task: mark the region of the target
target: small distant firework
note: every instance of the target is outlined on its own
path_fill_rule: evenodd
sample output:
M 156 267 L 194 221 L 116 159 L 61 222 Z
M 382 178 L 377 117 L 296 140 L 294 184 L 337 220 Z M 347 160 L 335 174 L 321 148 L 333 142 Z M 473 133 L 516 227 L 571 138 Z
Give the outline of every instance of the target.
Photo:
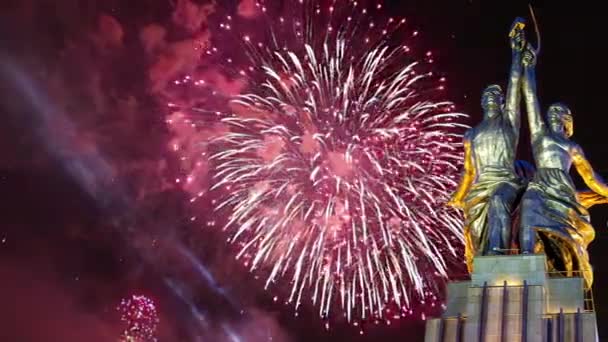
M 121 314 L 121 319 L 127 326 L 121 336 L 120 342 L 153 342 L 157 341 L 156 334 L 156 330 L 159 323 L 159 319 L 156 307 L 154 301 L 147 297 L 142 295 L 133 295 L 129 298 L 122 299 L 118 309 Z
M 431 51 L 419 59 L 413 57 L 410 46 L 391 35 L 405 26 L 405 20 L 387 17 L 379 3 L 370 11 L 355 1 L 330 1 L 328 7 L 302 0 L 293 2 L 291 15 L 272 17 L 262 3 L 256 8 L 267 21 L 270 33 L 264 42 L 245 32 L 239 32 L 250 66 L 237 68 L 233 58 L 227 58 L 223 68 L 246 80 L 250 87 L 242 94 L 231 97 L 229 109 L 196 108 L 185 116 L 187 125 L 197 127 L 196 113 L 209 113 L 223 126 L 223 131 L 208 141 L 211 185 L 192 198 L 193 203 L 205 193 L 215 207 L 216 216 L 207 222 L 211 227 L 219 221 L 229 236 L 229 242 L 239 247 L 237 257 L 249 270 L 266 274 L 265 286 L 285 284 L 289 286 L 285 301 L 299 307 L 304 299 L 317 305 L 320 317 L 326 317 L 339 305 L 348 321 L 390 319 L 411 315 L 413 306 L 435 306 L 439 285 L 447 278 L 449 265 L 457 259 L 462 245 L 461 216 L 443 205 L 455 187 L 462 157 L 461 138 L 466 115 L 455 112 L 452 102 L 444 100 L 446 79 L 429 71 L 433 60 Z M 189 74 L 175 84 L 199 87 L 206 81 Z M 188 184 L 200 179 L 199 168 L 191 167 L 183 183 Z M 230 15 L 219 26 L 226 31 L 234 31 L 238 26 Z M 186 161 L 194 154 L 175 145 L 174 150 Z M 411 31 L 404 39 L 414 39 L 419 31 Z M 207 55 L 220 54 L 214 46 Z M 376 22 L 374 16 L 385 18 Z

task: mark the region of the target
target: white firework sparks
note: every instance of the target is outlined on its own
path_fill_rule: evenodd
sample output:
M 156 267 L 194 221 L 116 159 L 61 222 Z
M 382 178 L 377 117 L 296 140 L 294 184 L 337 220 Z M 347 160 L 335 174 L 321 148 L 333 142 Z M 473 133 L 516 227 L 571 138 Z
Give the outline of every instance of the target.
M 290 289 L 287 301 L 297 308 L 308 298 L 318 307 L 319 314 L 326 318 L 334 307 L 341 307 L 348 321 L 370 318 L 385 318 L 390 308 L 400 316 L 424 300 L 436 301 L 437 288 L 448 276 L 448 267 L 462 252 L 462 219 L 458 213 L 443 206 L 455 188 L 462 157 L 461 134 L 467 127 L 461 123 L 467 115 L 454 112 L 452 102 L 442 100 L 445 80 L 428 71 L 430 52 L 422 61 L 413 61 L 408 46 L 391 44 L 388 32 L 405 23 L 389 18 L 379 30 L 380 39 L 370 39 L 373 25 L 363 25 L 361 18 L 348 15 L 338 17 L 335 2 L 330 8 L 324 35 L 315 34 L 316 21 L 308 17 L 325 14 L 319 9 L 308 11 L 303 21 L 279 18 L 279 23 L 293 22 L 289 37 L 273 32 L 271 45 L 256 44 L 248 35 L 243 35 L 252 64 L 263 72 L 263 77 L 250 92 L 235 97 L 231 102 L 232 111 L 221 120 L 230 129 L 212 140 L 217 149 L 210 157 L 212 180 L 209 196 L 213 196 L 216 215 L 229 235 L 229 241 L 240 247 L 237 256 L 250 270 L 266 273 L 266 289 L 275 283 L 288 282 Z M 354 13 L 355 2 L 343 8 Z

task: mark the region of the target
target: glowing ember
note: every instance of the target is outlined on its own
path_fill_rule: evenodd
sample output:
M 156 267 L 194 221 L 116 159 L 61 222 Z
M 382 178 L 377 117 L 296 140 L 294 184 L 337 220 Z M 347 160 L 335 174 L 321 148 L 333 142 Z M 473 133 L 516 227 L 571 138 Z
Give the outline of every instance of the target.
M 127 325 L 126 329 L 122 333 L 120 341 L 129 342 L 153 342 L 158 340 L 155 336 L 159 320 L 155 304 L 152 300 L 145 296 L 141 295 L 134 295 L 130 297 L 122 300 L 118 309 L 121 313 L 121 320 Z

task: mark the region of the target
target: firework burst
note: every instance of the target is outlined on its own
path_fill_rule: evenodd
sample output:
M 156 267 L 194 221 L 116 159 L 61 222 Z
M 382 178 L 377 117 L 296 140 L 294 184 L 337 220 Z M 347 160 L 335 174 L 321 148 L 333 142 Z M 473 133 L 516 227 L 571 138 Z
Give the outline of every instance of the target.
M 153 342 L 157 341 L 155 335 L 159 320 L 156 307 L 153 301 L 148 297 L 141 295 L 134 295 L 130 297 L 122 300 L 117 310 L 121 313 L 121 320 L 128 325 L 122 334 L 120 341 L 129 342 Z
M 276 283 L 290 284 L 286 302 L 299 306 L 310 298 L 324 318 L 335 307 L 341 307 L 348 321 L 386 317 L 389 309 L 397 308 L 397 316 L 410 312 L 413 305 L 428 299 L 435 300 L 439 285 L 447 278 L 450 261 L 457 258 L 462 245 L 461 217 L 443 205 L 455 187 L 462 153 L 460 145 L 464 114 L 455 113 L 452 102 L 443 100 L 445 80 L 429 71 L 433 59 L 430 51 L 420 60 L 414 60 L 409 47 L 393 36 L 405 25 L 405 21 L 387 17 L 380 25 L 368 20 L 369 12 L 355 2 L 337 1 L 324 8 L 300 0 L 298 14 L 270 19 L 267 45 L 243 33 L 243 43 L 252 66 L 236 72 L 249 80 L 250 90 L 231 98 L 229 109 L 218 116 L 225 130 L 209 142 L 216 147 L 209 155 L 211 180 L 208 194 L 213 198 L 216 216 L 229 236 L 229 242 L 239 247 L 237 257 L 250 270 L 264 273 L 266 289 Z M 220 26 L 226 30 L 233 30 L 229 16 Z M 267 8 L 259 4 L 257 8 L 266 19 Z M 198 176 L 195 170 L 188 177 L 189 182 Z M 381 14 L 381 4 L 374 9 Z

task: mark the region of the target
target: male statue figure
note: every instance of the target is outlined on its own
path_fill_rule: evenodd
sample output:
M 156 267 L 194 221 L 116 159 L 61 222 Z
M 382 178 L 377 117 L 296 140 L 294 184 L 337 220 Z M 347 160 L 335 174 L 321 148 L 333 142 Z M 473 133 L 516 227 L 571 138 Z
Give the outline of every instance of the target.
M 512 52 L 512 62 L 505 104 L 502 89 L 497 85 L 490 85 L 483 91 L 481 103 L 484 113 L 483 121 L 466 132 L 464 138 L 465 158 L 463 175 L 458 188 L 448 205 L 463 209 L 465 217 L 465 255 L 469 271 L 472 271 L 472 260 L 475 255 L 489 255 L 502 254 L 511 246 L 511 214 L 514 208 L 514 203 L 523 188 L 522 180 L 516 175 L 514 164 L 520 129 L 520 82 L 522 74 L 521 54 L 525 47 L 524 24 L 523 19 L 517 18 L 513 24 L 509 35 Z

